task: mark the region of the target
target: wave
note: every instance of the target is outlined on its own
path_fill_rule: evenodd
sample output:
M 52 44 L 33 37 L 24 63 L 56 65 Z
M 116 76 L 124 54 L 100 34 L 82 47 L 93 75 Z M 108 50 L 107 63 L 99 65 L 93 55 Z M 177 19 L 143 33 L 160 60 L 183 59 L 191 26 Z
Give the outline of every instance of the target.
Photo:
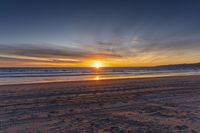
M 100 79 L 109 78 L 120 78 L 129 77 L 148 76 L 152 76 L 159 75 L 157 76 L 170 75 L 184 75 L 199 74 L 200 76 L 200 69 L 198 68 L 192 69 L 194 68 L 175 68 L 171 69 L 167 68 L 102 68 L 98 71 L 92 68 L 0 68 L 0 84 L 10 84 L 31 83 L 37 82 L 56 81 L 72 81 L 81 80 L 94 79 L 96 75 L 97 76 L 102 78 Z

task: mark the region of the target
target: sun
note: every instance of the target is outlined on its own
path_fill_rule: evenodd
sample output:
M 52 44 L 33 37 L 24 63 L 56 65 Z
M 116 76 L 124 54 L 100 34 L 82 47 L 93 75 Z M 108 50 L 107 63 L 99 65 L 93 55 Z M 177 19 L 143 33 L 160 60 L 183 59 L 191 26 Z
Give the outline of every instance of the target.
M 93 65 L 93 67 L 95 67 L 97 69 L 101 68 L 102 66 L 103 68 L 103 63 L 100 61 L 95 61 Z

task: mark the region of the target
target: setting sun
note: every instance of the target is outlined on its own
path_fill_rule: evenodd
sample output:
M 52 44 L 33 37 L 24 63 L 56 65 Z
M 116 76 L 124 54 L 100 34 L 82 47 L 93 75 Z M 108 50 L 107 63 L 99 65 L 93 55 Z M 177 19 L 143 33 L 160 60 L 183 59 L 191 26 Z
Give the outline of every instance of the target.
M 93 67 L 97 68 L 98 69 L 101 67 L 103 67 L 103 63 L 100 61 L 95 61 L 93 65 Z

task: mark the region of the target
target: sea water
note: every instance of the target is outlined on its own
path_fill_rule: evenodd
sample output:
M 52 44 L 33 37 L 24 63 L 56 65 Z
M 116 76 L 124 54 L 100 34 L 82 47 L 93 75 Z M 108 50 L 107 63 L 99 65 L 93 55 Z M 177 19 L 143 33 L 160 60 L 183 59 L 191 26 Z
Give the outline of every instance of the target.
M 37 83 L 46 82 L 59 82 L 72 81 L 93 80 L 114 79 L 128 78 L 149 77 L 175 76 L 194 75 L 200 75 L 200 68 L 189 68 L 191 67 L 183 68 L 176 68 L 178 67 L 173 68 L 141 67 L 128 67 L 124 68 L 98 68 L 100 69 L 92 68 L 0 68 L 0 85 L 13 84 Z

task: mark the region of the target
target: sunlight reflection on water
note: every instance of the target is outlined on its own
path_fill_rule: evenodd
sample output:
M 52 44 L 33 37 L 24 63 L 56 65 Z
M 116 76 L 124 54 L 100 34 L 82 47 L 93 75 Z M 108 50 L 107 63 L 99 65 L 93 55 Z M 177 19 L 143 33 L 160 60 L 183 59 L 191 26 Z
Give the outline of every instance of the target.
M 100 76 L 98 74 L 96 77 L 95 75 L 95 80 L 100 80 Z
M 123 70 L 116 69 L 113 69 L 109 68 L 111 69 L 102 70 L 88 71 L 90 69 L 15 69 L 9 70 L 2 69 L 0 72 L 0 85 L 13 84 L 35 83 L 54 82 L 60 82 L 75 81 L 79 81 L 92 80 L 97 81 L 111 79 L 115 79 L 136 78 L 156 77 L 173 76 L 177 76 L 196 75 L 200 75 L 200 70 L 192 71 L 162 71 L 138 70 L 121 69 Z

